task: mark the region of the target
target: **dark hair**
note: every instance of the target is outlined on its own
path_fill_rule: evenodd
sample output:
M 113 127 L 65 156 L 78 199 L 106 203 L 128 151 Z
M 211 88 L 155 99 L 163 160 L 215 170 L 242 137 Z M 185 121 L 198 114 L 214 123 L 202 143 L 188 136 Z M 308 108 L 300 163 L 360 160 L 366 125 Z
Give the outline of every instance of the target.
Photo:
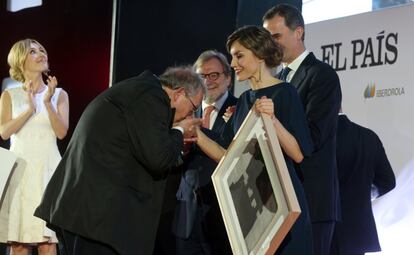
M 285 21 L 285 25 L 291 30 L 293 31 L 294 30 L 298 27 L 302 27 L 304 31 L 301 39 L 304 41 L 305 35 L 305 26 L 303 17 L 300 11 L 295 7 L 291 5 L 287 4 L 278 4 L 267 11 L 264 15 L 262 19 L 263 22 L 271 19 L 277 16 L 283 17 Z
M 283 52 L 281 46 L 277 44 L 271 35 L 267 30 L 262 27 L 254 26 L 245 26 L 240 28 L 235 31 L 227 38 L 226 46 L 229 53 L 233 43 L 237 41 L 243 46 L 253 52 L 253 54 L 259 58 L 264 60 L 266 65 L 272 68 L 280 65 L 283 56 Z
M 172 89 L 184 88 L 187 95 L 190 96 L 195 96 L 201 89 L 205 95 L 205 88 L 202 80 L 200 76 L 192 70 L 191 66 L 179 66 L 175 67 L 170 67 L 166 69 L 163 74 L 158 77 L 162 85 L 166 86 Z
M 196 61 L 193 66 L 194 71 L 199 68 L 206 62 L 214 58 L 216 58 L 221 64 L 223 68 L 223 72 L 227 75 L 230 75 L 231 73 L 231 68 L 225 55 L 220 52 L 219 52 L 216 50 L 209 50 L 202 52 Z

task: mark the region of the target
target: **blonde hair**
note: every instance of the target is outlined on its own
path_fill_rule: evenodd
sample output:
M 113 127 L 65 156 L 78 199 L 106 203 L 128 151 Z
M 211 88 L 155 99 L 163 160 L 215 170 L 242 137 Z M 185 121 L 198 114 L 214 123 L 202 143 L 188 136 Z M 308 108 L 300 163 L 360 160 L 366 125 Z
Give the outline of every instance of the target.
M 23 73 L 23 67 L 28 54 L 29 54 L 30 47 L 31 43 L 34 43 L 44 48 L 39 42 L 33 39 L 28 38 L 16 42 L 12 47 L 8 55 L 8 56 L 7 60 L 10 67 L 9 72 L 11 78 L 15 80 L 23 83 L 25 80 Z

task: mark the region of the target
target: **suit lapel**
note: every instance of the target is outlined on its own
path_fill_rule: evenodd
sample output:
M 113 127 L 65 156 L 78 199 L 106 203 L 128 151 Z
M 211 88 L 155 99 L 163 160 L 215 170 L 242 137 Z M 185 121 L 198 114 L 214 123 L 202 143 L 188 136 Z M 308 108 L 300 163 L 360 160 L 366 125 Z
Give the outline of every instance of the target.
M 223 105 L 219 111 L 216 119 L 213 125 L 212 130 L 219 130 L 225 123 L 224 119 L 222 117 L 224 114 L 227 108 L 227 107 L 235 105 L 237 101 L 235 97 L 229 93 L 227 98 Z
M 310 52 L 303 61 L 294 75 L 290 82 L 290 83 L 296 87 L 296 89 L 299 89 L 302 84 L 303 84 L 308 72 L 308 70 L 313 64 L 316 58 L 315 57 L 312 52 Z

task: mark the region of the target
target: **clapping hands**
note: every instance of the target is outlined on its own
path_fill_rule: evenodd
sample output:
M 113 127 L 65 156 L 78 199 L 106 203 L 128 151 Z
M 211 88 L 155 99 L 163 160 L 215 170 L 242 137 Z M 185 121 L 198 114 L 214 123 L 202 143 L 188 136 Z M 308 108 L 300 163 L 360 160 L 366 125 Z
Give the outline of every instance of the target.
M 34 97 L 33 84 L 34 83 L 30 80 L 28 80 L 24 82 L 23 87 L 27 93 L 27 101 L 29 105 L 29 107 L 33 112 L 34 114 L 36 111 L 36 101 Z
M 55 90 L 57 86 L 57 78 L 54 76 L 47 76 L 47 82 L 48 90 L 44 98 L 44 103 L 46 104 L 51 102 L 51 99 L 55 92 Z

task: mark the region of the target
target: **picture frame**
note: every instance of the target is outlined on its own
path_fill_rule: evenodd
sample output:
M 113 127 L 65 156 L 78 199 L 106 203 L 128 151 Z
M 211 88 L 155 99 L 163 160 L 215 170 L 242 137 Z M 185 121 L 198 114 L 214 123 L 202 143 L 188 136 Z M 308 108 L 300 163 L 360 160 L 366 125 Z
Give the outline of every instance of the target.
M 223 157 L 212 175 L 212 179 L 231 246 L 233 254 L 248 255 L 274 254 L 277 249 L 299 216 L 301 211 L 278 139 L 270 116 L 265 114 L 258 114 L 252 109 L 248 114 Z

